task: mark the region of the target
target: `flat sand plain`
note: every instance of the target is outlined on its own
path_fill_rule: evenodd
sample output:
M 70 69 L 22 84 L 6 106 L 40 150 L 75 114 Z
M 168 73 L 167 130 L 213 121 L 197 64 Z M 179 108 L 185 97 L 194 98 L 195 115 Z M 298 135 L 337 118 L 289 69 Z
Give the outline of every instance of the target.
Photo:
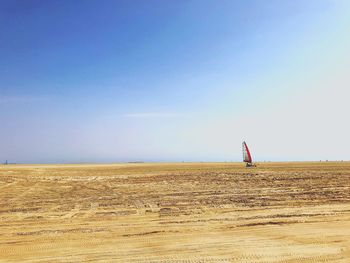
M 350 262 L 350 162 L 320 162 L 316 163 L 260 163 L 257 168 L 246 169 L 242 163 L 121 164 L 99 165 L 0 165 L 0 262 L 218 262 Z

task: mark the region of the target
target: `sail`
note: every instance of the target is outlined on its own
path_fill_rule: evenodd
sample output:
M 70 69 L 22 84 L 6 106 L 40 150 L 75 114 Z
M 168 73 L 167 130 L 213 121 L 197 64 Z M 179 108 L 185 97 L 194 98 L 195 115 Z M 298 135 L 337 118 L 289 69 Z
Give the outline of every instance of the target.
M 243 157 L 243 161 L 248 163 L 252 163 L 252 160 L 250 152 L 246 143 L 244 141 L 242 144 Z

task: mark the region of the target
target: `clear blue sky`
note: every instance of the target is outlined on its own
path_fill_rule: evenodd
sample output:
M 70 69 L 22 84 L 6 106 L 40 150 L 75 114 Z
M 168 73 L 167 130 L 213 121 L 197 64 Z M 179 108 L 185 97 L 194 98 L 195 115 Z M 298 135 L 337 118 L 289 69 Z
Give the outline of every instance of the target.
M 295 160 L 350 159 L 349 91 L 350 41 L 350 2 L 345 0 L 275 1 L 244 0 L 238 1 L 57 1 L 10 1 L 2 0 L 0 7 L 0 160 L 8 159 L 13 162 L 105 162 L 140 160 L 147 161 L 239 161 L 241 157 L 241 141 L 245 139 L 252 149 L 253 158 L 260 160 Z

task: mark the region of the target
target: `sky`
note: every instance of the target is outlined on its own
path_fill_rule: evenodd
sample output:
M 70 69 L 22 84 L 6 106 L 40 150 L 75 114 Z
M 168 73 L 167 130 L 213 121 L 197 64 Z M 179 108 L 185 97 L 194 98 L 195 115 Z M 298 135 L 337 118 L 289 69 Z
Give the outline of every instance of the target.
M 140 161 L 242 161 L 241 144 L 244 139 L 250 147 L 254 161 L 350 160 L 350 102 L 350 1 L 344 0 L 265 0 L 227 0 L 107 1 L 29 0 L 25 1 L 1 0 L 0 8 L 0 162 L 38 163 L 111 162 Z

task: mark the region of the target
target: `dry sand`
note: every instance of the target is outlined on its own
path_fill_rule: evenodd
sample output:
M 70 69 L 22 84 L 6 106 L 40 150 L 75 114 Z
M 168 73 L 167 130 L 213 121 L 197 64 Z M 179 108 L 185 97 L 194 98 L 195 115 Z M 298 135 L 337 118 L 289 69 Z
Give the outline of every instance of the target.
M 0 165 L 0 262 L 83 262 L 88 261 L 115 262 L 350 262 L 350 162 L 324 163 L 262 163 L 257 168 L 247 169 L 241 164 L 220 163 L 77 165 Z

